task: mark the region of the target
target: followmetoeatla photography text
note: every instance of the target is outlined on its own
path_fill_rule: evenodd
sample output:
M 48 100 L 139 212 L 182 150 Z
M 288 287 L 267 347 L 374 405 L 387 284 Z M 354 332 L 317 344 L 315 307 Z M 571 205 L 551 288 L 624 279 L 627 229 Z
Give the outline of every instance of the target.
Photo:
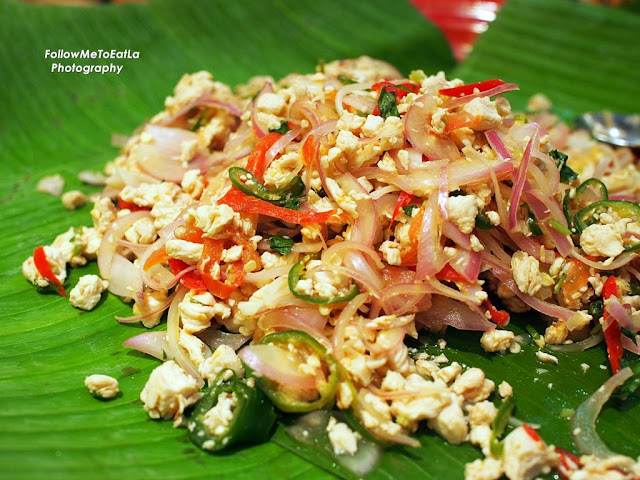
M 117 63 L 113 62 L 103 63 L 69 63 L 68 60 L 117 60 L 140 59 L 140 52 L 127 49 L 122 50 L 114 49 L 99 49 L 95 50 L 85 49 L 76 50 L 54 49 L 47 49 L 44 53 L 44 58 L 52 60 L 50 73 L 80 73 L 87 75 L 92 73 L 101 74 L 113 73 L 120 74 L 124 66 L 122 63 Z

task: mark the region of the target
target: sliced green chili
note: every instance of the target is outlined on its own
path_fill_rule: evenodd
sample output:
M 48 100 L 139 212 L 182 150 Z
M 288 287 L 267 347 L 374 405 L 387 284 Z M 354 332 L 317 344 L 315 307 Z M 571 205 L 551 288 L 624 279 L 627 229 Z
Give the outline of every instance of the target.
M 526 221 L 526 223 L 531 233 L 535 236 L 539 236 L 543 235 L 543 231 L 542 230 L 537 223 L 536 218 L 533 212 L 529 211 Z
M 231 167 L 228 172 L 229 178 L 232 184 L 241 191 L 246 194 L 266 201 L 276 205 L 292 209 L 297 209 L 300 202 L 300 197 L 305 193 L 305 186 L 300 176 L 294 176 L 288 184 L 278 189 L 268 189 L 254 177 L 255 176 L 245 169 L 240 167 Z
M 563 211 L 567 220 L 569 227 L 573 227 L 573 220 L 574 213 L 586 207 L 595 202 L 603 200 L 608 200 L 608 191 L 606 185 L 601 181 L 595 178 L 591 178 L 581 183 L 571 195 L 571 189 L 567 191 L 563 200 Z
M 623 200 L 600 200 L 578 211 L 574 216 L 574 222 L 578 232 L 582 232 L 587 227 L 598 222 L 598 216 L 603 213 L 610 212 L 614 213 L 620 218 L 635 218 L 640 221 L 640 205 L 634 202 Z M 634 244 L 631 249 L 637 246 Z
M 307 333 L 296 330 L 285 330 L 264 336 L 259 344 L 272 345 L 297 352 L 303 359 L 315 353 L 320 362 L 318 381 L 316 385 L 317 393 L 298 389 L 285 388 L 276 382 L 263 376 L 256 378 L 256 383 L 264 393 L 268 396 L 278 409 L 284 412 L 307 412 L 319 409 L 332 404 L 336 394 L 340 378 L 339 365 L 325 347 Z
M 490 450 L 493 455 L 497 457 L 501 456 L 503 451 L 503 442 L 498 439 L 503 435 L 512 412 L 515 406 L 515 401 L 513 396 L 509 396 L 503 400 L 494 419 L 490 443 Z
M 275 411 L 272 403 L 259 388 L 249 386 L 247 380 L 238 378 L 233 370 L 225 369 L 219 373 L 211 386 L 206 389 L 204 395 L 196 405 L 188 421 L 187 427 L 191 441 L 201 449 L 210 452 L 218 452 L 236 445 L 264 443 L 268 439 L 276 419 Z M 210 422 L 205 421 L 205 415 L 219 403 L 226 396 L 231 396 L 232 410 L 232 419 L 226 427 L 219 425 L 220 431 L 212 431 L 212 426 Z M 228 380 L 223 379 L 231 371 L 232 377 Z
M 296 290 L 299 281 L 304 278 L 304 274 L 307 264 L 310 260 L 319 258 L 319 254 L 311 254 L 305 256 L 290 269 L 288 276 L 288 285 L 292 294 L 297 297 L 310 303 L 319 304 L 331 304 L 349 301 L 360 293 L 358 286 L 354 283 L 351 288 L 347 293 L 333 297 L 324 297 L 317 295 L 308 295 L 300 293 Z

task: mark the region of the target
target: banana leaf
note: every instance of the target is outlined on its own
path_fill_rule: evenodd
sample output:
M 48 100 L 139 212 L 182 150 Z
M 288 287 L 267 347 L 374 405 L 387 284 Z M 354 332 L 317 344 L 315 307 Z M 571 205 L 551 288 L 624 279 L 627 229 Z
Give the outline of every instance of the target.
M 638 48 L 634 48 L 640 20 L 634 13 L 558 0 L 509 0 L 463 65 L 456 65 L 442 34 L 408 3 L 379 0 L 334 2 L 327 0 L 234 1 L 208 0 L 156 0 L 145 4 L 109 5 L 87 8 L 39 6 L 1 0 L 0 9 L 0 225 L 6 235 L 0 237 L 0 479 L 139 478 L 304 478 L 353 477 L 320 452 L 293 442 L 280 425 L 269 443 L 212 457 L 191 445 L 184 430 L 148 419 L 137 396 L 157 362 L 121 346 L 124 340 L 143 331 L 142 327 L 116 324 L 114 315 L 129 315 L 131 307 L 110 295 L 93 311 L 83 313 L 56 294 L 38 294 L 22 276 L 21 263 L 38 245 L 47 244 L 71 225 L 90 225 L 89 206 L 70 212 L 63 208 L 59 199 L 36 191 L 36 182 L 45 175 L 62 174 L 69 188 L 94 193 L 76 178 L 78 170 L 98 170 L 117 154 L 110 141 L 113 134 L 127 134 L 162 107 L 163 100 L 183 73 L 205 69 L 213 72 L 216 79 L 236 85 L 259 73 L 278 77 L 293 71 L 310 72 L 318 62 L 365 54 L 391 61 L 404 73 L 418 67 L 431 74 L 441 70 L 469 81 L 498 77 L 519 83 L 521 90 L 508 96 L 519 109 L 533 93 L 546 92 L 564 119 L 585 110 L 606 108 L 640 112 Z M 560 412 L 574 408 L 607 379 L 606 354 L 600 346 L 579 354 L 559 356 L 559 366 L 538 363 L 531 346 L 518 355 L 487 355 L 480 348 L 477 335 L 451 332 L 445 354 L 452 360 L 481 367 L 497 383 L 506 379 L 516 390 L 517 417 L 541 426 L 540 433 L 549 442 L 573 451 L 569 422 Z M 481 455 L 469 445 L 453 446 L 427 431 L 420 435 L 422 447 L 387 450 L 371 478 L 459 479 L 463 476 L 464 464 Z M 605 408 L 598 424 L 599 432 L 613 450 L 636 457 L 640 452 L 640 442 L 629 426 L 640 424 L 640 408 L 633 406 L 623 409 Z M 118 378 L 122 392 L 110 402 L 93 399 L 82 384 L 85 375 L 101 372 Z M 89 49 L 139 52 L 139 58 L 79 60 L 51 58 L 58 50 L 75 51 Z M 90 74 L 54 72 L 54 64 L 75 64 L 122 64 L 120 73 Z M 80 275 L 98 272 L 95 263 L 72 271 L 66 285 L 74 285 Z M 525 317 L 512 326 L 517 330 L 534 319 Z

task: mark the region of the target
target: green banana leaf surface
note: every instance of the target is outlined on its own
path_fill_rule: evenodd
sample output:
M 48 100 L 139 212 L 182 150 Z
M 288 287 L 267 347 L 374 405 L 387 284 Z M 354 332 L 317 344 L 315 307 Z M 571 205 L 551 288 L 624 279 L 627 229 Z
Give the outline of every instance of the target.
M 520 84 L 520 91 L 508 94 L 515 108 L 524 108 L 529 96 L 545 91 L 562 117 L 568 119 L 581 111 L 606 109 L 640 113 L 640 50 L 636 47 L 640 18 L 636 13 L 560 0 L 509 0 L 464 63 L 457 66 L 442 34 L 408 3 L 380 0 L 335 2 L 330 0 L 200 0 L 154 0 L 146 4 L 112 5 L 84 8 L 38 6 L 0 0 L 0 270 L 0 479 L 138 478 L 143 479 L 234 478 L 353 478 L 352 474 L 314 448 L 298 445 L 279 425 L 270 443 L 218 455 L 205 454 L 190 444 L 185 430 L 148 419 L 138 395 L 157 361 L 123 347 L 123 341 L 144 330 L 142 326 L 117 324 L 114 315 L 129 316 L 132 307 L 109 295 L 91 313 L 78 310 L 57 294 L 40 294 L 22 277 L 21 264 L 38 245 L 48 244 L 71 225 L 90 225 L 90 205 L 69 213 L 57 198 L 35 191 L 38 179 L 58 172 L 66 179 L 65 188 L 95 193 L 75 177 L 80 170 L 98 170 L 118 152 L 111 142 L 112 134 L 127 134 L 162 108 L 163 101 L 183 73 L 209 69 L 221 81 L 238 84 L 259 73 L 280 77 L 292 71 L 312 72 L 318 62 L 367 54 L 392 62 L 404 73 L 419 68 L 430 74 L 441 70 L 470 82 L 495 77 Z M 479 345 L 479 335 L 451 331 L 444 353 L 452 360 L 482 368 L 496 383 L 506 380 L 515 388 L 517 418 L 542 426 L 539 431 L 546 441 L 575 452 L 565 412 L 577 406 L 610 376 L 602 345 L 579 354 L 558 355 L 559 365 L 540 364 L 531 346 L 518 355 L 486 355 Z M 470 445 L 452 446 L 427 430 L 420 435 L 421 448 L 397 448 L 386 451 L 370 478 L 463 479 L 464 464 L 482 455 Z M 632 426 L 640 425 L 640 407 L 628 404 L 623 408 L 605 407 L 597 429 L 612 450 L 632 456 L 640 455 L 640 441 Z M 101 372 L 118 378 L 122 392 L 110 402 L 91 398 L 83 383 L 85 375 Z M 139 51 L 139 58 L 74 60 L 50 58 L 58 50 Z M 52 71 L 54 64 L 111 64 L 122 65 L 120 73 L 67 73 Z M 98 272 L 94 264 L 71 271 L 66 286 L 73 286 L 82 274 Z M 537 321 L 526 316 L 513 322 L 512 328 L 520 333 L 524 324 Z

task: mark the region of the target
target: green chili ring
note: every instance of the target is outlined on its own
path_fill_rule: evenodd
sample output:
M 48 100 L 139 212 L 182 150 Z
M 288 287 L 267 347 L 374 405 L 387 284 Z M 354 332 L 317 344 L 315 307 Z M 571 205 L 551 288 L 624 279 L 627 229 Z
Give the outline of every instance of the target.
M 276 419 L 276 415 L 273 405 L 264 393 L 258 388 L 248 386 L 246 380 L 238 378 L 233 370 L 225 369 L 219 373 L 211 386 L 205 390 L 204 395 L 196 405 L 187 423 L 190 440 L 197 446 L 206 452 L 216 452 L 224 450 L 236 445 L 263 443 L 269 439 L 271 431 Z M 233 410 L 233 417 L 227 429 L 221 434 L 216 434 L 210 431 L 204 424 L 204 419 L 207 412 L 217 405 L 219 396 L 223 393 L 234 393 L 236 400 L 236 404 Z M 224 377 L 229 370 L 233 374 L 231 380 L 223 381 Z
M 288 184 L 278 189 L 269 189 L 259 182 L 254 175 L 245 169 L 240 167 L 231 167 L 228 171 L 229 179 L 234 186 L 244 193 L 279 206 L 291 206 L 292 202 L 299 202 L 299 198 L 305 193 L 305 186 L 300 176 L 294 176 Z
M 354 283 L 351 289 L 346 294 L 333 297 L 325 297 L 302 294 L 296 291 L 296 287 L 298 283 L 303 275 L 306 265 L 309 260 L 319 258 L 319 254 L 311 254 L 305 256 L 290 269 L 288 276 L 288 285 L 291 293 L 296 297 L 314 304 L 331 304 L 345 302 L 349 301 L 358 295 L 360 292 L 358 285 Z
M 302 345 L 319 356 L 321 361 L 328 371 L 326 381 L 316 386 L 319 396 L 316 400 L 306 401 L 296 397 L 294 392 L 284 390 L 274 381 L 262 376 L 256 376 L 256 382 L 258 386 L 269 398 L 278 409 L 284 412 L 308 412 L 329 406 L 333 403 L 341 376 L 339 365 L 331 354 L 316 340 L 307 333 L 296 330 L 285 330 L 264 336 L 259 344 L 265 344 L 282 345 L 285 349 L 290 344 L 297 346 Z
M 573 218 L 573 210 L 571 206 L 572 200 L 579 208 L 583 199 L 589 192 L 594 191 L 600 197 L 595 200 L 589 200 L 589 204 L 598 201 L 608 200 L 608 190 L 605 184 L 601 180 L 594 178 L 590 178 L 581 183 L 575 190 L 575 194 L 573 198 L 569 195 L 570 189 L 565 195 L 563 202 L 563 211 L 568 222 L 569 228 L 572 228 Z M 583 209 L 588 205 L 584 205 Z
M 587 227 L 597 222 L 596 215 L 606 212 L 610 210 L 614 212 L 621 218 L 635 218 L 640 221 L 640 204 L 624 200 L 601 200 L 593 203 L 577 212 L 574 216 L 574 222 L 578 232 L 582 232 Z

